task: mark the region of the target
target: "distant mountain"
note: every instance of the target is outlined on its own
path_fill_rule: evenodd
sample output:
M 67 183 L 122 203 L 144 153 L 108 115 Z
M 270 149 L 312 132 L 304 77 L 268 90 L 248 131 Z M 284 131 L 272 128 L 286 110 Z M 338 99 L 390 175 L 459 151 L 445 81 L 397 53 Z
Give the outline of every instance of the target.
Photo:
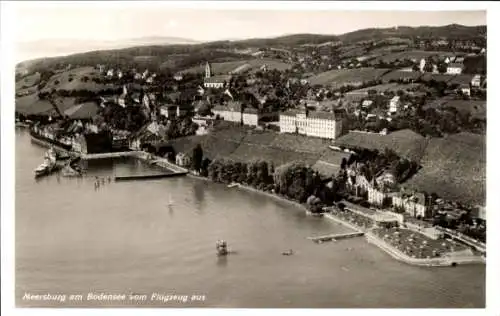
M 121 49 L 131 47 L 143 46 L 164 45 L 195 44 L 194 40 L 176 37 L 158 37 L 145 37 L 111 41 L 97 40 L 84 40 L 62 39 L 48 39 L 18 43 L 16 48 L 17 50 L 17 61 L 22 61 L 44 57 L 53 57 L 99 50 Z
M 355 31 L 340 35 L 314 34 L 300 34 L 284 35 L 279 37 L 236 40 L 224 40 L 209 42 L 197 42 L 188 39 L 171 37 L 146 37 L 126 40 L 108 41 L 98 41 L 48 40 L 18 44 L 18 61 L 44 57 L 71 55 L 66 57 L 48 58 L 35 62 L 30 62 L 31 67 L 37 65 L 41 68 L 50 68 L 57 64 L 94 65 L 98 63 L 110 63 L 149 67 L 156 67 L 171 58 L 176 60 L 174 68 L 193 66 L 207 60 L 229 61 L 248 57 L 230 53 L 233 49 L 260 48 L 264 47 L 285 48 L 295 47 L 307 44 L 316 45 L 329 42 L 342 42 L 344 46 L 365 41 L 377 41 L 392 38 L 412 39 L 419 38 L 475 39 L 482 38 L 485 43 L 487 29 L 485 25 L 481 26 L 466 26 L 455 24 L 443 26 L 430 26 L 412 27 L 402 26 L 390 28 L 374 28 Z M 136 56 L 155 56 L 146 64 L 137 65 Z M 216 51 L 221 49 L 227 51 L 224 54 Z

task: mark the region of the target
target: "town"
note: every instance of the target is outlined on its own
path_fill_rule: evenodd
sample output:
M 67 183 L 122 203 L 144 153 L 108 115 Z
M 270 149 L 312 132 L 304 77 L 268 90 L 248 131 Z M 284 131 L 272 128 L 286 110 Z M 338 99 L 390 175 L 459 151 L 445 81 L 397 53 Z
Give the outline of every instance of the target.
M 142 47 L 106 52 L 94 52 L 22 63 L 16 68 L 16 123 L 30 127 L 33 137 L 77 153 L 88 154 L 134 151 L 146 152 L 155 159 L 165 159 L 197 176 L 228 184 L 237 184 L 304 204 L 312 214 L 324 213 L 350 223 L 364 232 L 375 225 L 371 233 L 413 259 L 441 258 L 446 253 L 465 253 L 471 249 L 485 255 L 486 231 L 486 152 L 486 27 L 470 27 L 450 25 L 431 30 L 401 27 L 381 30 L 378 36 L 360 31 L 356 36 L 294 35 L 268 40 L 241 41 L 159 47 Z

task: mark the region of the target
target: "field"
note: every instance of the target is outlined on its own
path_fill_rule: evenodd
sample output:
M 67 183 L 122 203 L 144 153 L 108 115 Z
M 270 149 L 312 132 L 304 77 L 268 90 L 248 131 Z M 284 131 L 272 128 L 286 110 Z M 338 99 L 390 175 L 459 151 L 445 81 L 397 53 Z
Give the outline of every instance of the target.
M 352 69 L 332 70 L 318 74 L 314 76 L 309 78 L 308 80 L 311 85 L 326 85 L 336 87 L 340 87 L 344 85 L 350 85 L 360 84 L 369 81 L 379 79 L 383 75 L 389 71 L 386 69 L 364 68 L 357 69 Z
M 472 117 L 483 119 L 486 119 L 486 114 L 487 110 L 486 101 L 472 100 L 456 100 L 448 98 L 442 98 L 429 103 L 424 106 L 424 109 L 427 108 L 444 109 L 442 108 L 452 107 L 461 113 L 470 112 Z
M 212 160 L 218 157 L 224 158 L 229 156 L 239 147 L 240 143 L 238 142 L 224 139 L 210 135 L 209 135 L 203 139 L 200 144 L 202 148 L 203 152 L 203 156 L 208 158 Z
M 211 63 L 212 71 L 215 74 L 227 74 L 232 71 L 241 66 L 247 64 L 251 67 L 249 71 L 253 72 L 259 70 L 260 66 L 267 65 L 268 69 L 276 69 L 281 71 L 286 70 L 291 68 L 291 65 L 277 60 L 269 59 L 250 59 L 235 61 L 215 63 Z M 181 73 L 201 73 L 205 71 L 205 64 L 203 64 L 198 66 L 189 68 L 181 71 Z
M 319 172 L 322 176 L 327 177 L 338 174 L 343 158 L 348 159 L 350 155 L 347 153 L 335 151 L 328 149 L 324 151 L 324 152 L 316 163 L 314 164 L 313 169 Z
M 94 103 L 85 103 L 77 104 L 75 103 L 76 99 L 69 97 L 57 97 L 54 101 L 60 112 L 65 114 L 74 119 L 87 118 L 97 115 L 98 105 Z M 17 112 L 28 115 L 57 115 L 57 113 L 50 102 L 46 100 L 40 100 L 36 94 L 32 95 L 16 98 L 15 103 Z
M 20 80 L 16 82 L 16 88 L 15 86 L 16 91 L 36 86 L 40 81 L 41 77 L 40 73 L 37 72 L 37 73 L 27 76 L 24 77 Z
M 379 55 L 386 54 L 393 52 L 398 52 L 401 50 L 407 49 L 409 45 L 405 44 L 400 44 L 398 45 L 391 45 L 380 47 L 374 49 L 369 51 L 370 54 L 375 54 Z
M 21 97 L 15 99 L 15 111 L 25 115 L 44 114 L 49 115 L 55 113 L 55 111 L 50 103 L 50 102 L 44 100 L 40 100 L 36 94 L 32 94 L 27 96 Z
M 471 81 L 473 77 L 473 75 L 464 74 L 460 74 L 460 75 L 453 76 L 451 80 L 448 83 L 448 85 L 457 84 L 464 84 L 468 85 Z
M 118 87 L 113 84 L 99 84 L 90 79 L 94 77 L 98 76 L 97 70 L 92 67 L 81 67 L 62 72 L 55 75 L 51 77 L 45 86 L 42 90 L 42 92 L 50 92 L 52 89 L 70 91 L 87 90 L 95 92 L 104 90 L 109 89 L 115 89 Z M 85 77 L 89 79 L 85 83 L 83 79 Z
M 272 147 L 298 152 L 315 153 L 315 154 L 322 153 L 331 143 L 330 141 L 318 138 L 313 138 L 300 135 L 286 134 L 276 134 L 274 141 L 269 145 Z
M 353 149 L 357 148 L 382 151 L 386 148 L 390 149 L 397 153 L 399 156 L 407 158 L 418 163 L 423 156 L 427 145 L 427 140 L 422 136 L 410 130 L 400 130 L 386 135 L 382 135 L 374 133 L 368 133 L 352 131 L 336 140 L 334 145 Z
M 247 134 L 244 139 L 244 142 L 250 144 L 262 145 L 267 146 L 271 145 L 278 134 L 273 132 L 254 132 Z
M 93 117 L 97 115 L 99 108 L 99 106 L 94 102 L 85 102 L 87 103 L 82 103 L 74 106 L 64 111 L 64 114 L 68 116 L 71 119 L 88 119 Z
M 389 84 L 385 84 L 368 87 L 348 92 L 346 95 L 351 95 L 355 94 L 368 93 L 369 90 L 376 90 L 378 94 L 379 93 L 384 92 L 388 92 L 390 91 L 395 93 L 400 90 L 406 91 L 410 91 L 423 85 L 414 83 L 409 84 L 387 83 Z
M 389 80 L 400 80 L 398 79 L 405 80 L 415 80 L 421 77 L 423 73 L 412 71 L 404 71 L 397 70 L 384 74 L 380 79 L 384 82 L 389 82 Z
M 442 138 L 435 138 L 430 140 L 425 152 L 422 162 L 423 168 L 406 183 L 411 188 L 430 193 L 435 193 L 446 199 L 455 200 L 483 205 L 485 204 L 486 184 L 486 139 L 483 135 L 479 135 L 468 133 L 461 133 Z
M 420 78 L 422 81 L 427 82 L 433 80 L 440 82 L 444 82 L 447 83 L 452 80 L 455 76 L 451 75 L 444 74 L 424 73 Z
M 294 161 L 298 161 L 312 165 L 316 162 L 319 157 L 319 155 L 300 153 L 290 150 L 279 149 L 266 146 L 243 143 L 228 157 L 231 159 L 243 162 L 250 162 L 258 160 L 264 160 L 273 163 L 275 167 Z
M 444 57 L 453 56 L 456 54 L 452 52 L 438 51 L 424 51 L 415 50 L 411 51 L 407 51 L 390 53 L 379 57 L 373 62 L 377 63 L 381 61 L 388 63 L 393 62 L 397 60 L 414 59 L 419 61 L 423 58 L 426 58 L 432 56 L 439 56 Z

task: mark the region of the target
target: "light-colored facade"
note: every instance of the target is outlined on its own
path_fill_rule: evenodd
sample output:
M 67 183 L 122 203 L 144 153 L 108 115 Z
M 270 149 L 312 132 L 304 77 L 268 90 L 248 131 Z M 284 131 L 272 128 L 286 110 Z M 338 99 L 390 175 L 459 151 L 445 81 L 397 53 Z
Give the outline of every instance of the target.
M 276 113 L 259 113 L 258 110 L 251 108 L 246 108 L 241 112 L 241 103 L 237 102 L 229 102 L 227 106 L 215 106 L 211 111 L 226 121 L 236 122 L 238 123 L 243 122 L 244 125 L 254 126 L 258 126 L 261 118 L 267 117 L 271 117 L 272 115 L 276 115 Z
M 425 67 L 426 63 L 426 60 L 422 58 L 419 65 L 419 68 L 421 72 L 424 72 Z
M 457 63 L 450 63 L 447 68 L 447 74 L 461 74 L 463 70 L 463 64 Z
M 178 153 L 175 158 L 176 164 L 182 167 L 189 167 L 191 163 L 191 159 L 190 158 L 187 154 L 183 153 Z
M 480 75 L 476 75 L 472 78 L 471 82 L 471 86 L 474 87 L 480 87 L 481 83 L 481 77 Z
M 287 111 L 289 112 L 280 113 L 279 118 L 280 133 L 296 133 L 309 136 L 322 138 L 335 139 L 341 135 L 342 131 L 342 121 L 331 112 L 321 112 L 317 111 L 313 112 L 305 112 Z
M 392 113 L 397 113 L 399 109 L 400 103 L 400 98 L 399 96 L 395 96 L 390 100 L 389 107 L 389 113 L 394 114 Z
M 392 202 L 393 206 L 398 207 L 402 207 L 405 211 L 405 212 L 411 216 L 416 217 L 420 216 L 420 217 L 424 218 L 428 216 L 428 209 L 425 202 L 425 197 L 422 193 L 418 193 L 408 197 L 404 197 L 402 194 L 397 194 L 392 197 Z

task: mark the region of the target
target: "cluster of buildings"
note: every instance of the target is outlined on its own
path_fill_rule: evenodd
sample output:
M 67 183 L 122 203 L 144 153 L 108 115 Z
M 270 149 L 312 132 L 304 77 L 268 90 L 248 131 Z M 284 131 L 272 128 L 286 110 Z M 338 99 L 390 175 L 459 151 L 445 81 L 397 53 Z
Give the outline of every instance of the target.
M 149 84 L 152 84 L 157 76 L 156 72 L 151 74 L 147 68 L 144 72 L 139 72 L 135 69 L 127 73 L 118 68 L 116 69 L 110 68 L 106 70 L 106 66 L 99 64 L 96 67 L 101 75 L 102 75 L 107 79 L 111 80 L 112 79 L 122 79 L 126 75 L 133 76 L 134 80 L 139 81 L 143 81 Z

